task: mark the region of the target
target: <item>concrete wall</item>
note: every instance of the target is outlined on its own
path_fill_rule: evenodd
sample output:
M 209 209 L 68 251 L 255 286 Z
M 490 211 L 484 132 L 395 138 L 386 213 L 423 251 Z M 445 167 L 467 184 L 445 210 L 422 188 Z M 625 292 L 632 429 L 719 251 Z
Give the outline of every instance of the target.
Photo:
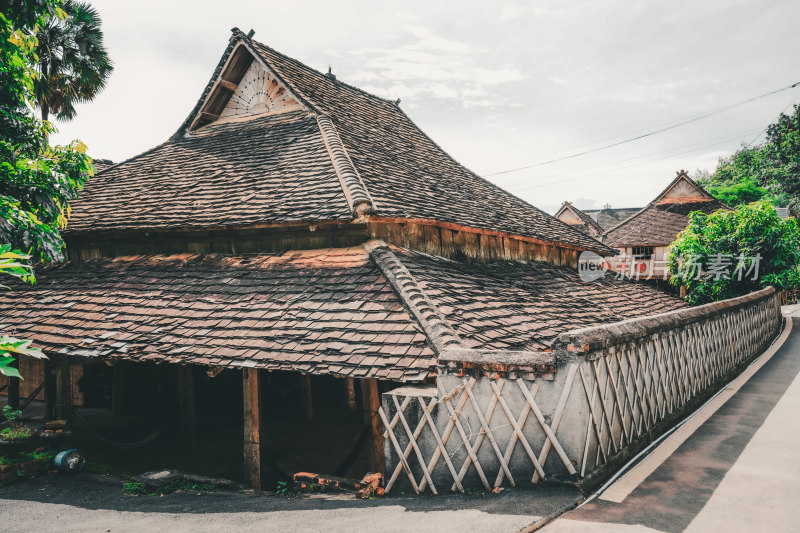
M 782 321 L 777 293 L 771 288 L 739 298 L 600 327 L 573 331 L 560 335 L 552 353 L 497 352 L 493 361 L 486 351 L 460 351 L 463 366 L 450 354 L 440 354 L 440 374 L 436 385 L 398 388 L 383 395 L 381 412 L 388 430 L 385 447 L 387 489 L 392 493 L 430 490 L 426 469 L 438 493 L 450 491 L 459 477 L 463 487 L 491 489 L 498 486 L 523 485 L 539 481 L 537 462 L 548 479 L 578 482 L 588 487 L 600 482 L 655 438 L 662 434 L 733 377 L 775 339 Z M 534 373 L 532 368 L 543 368 L 549 356 L 557 371 Z M 515 361 L 506 373 L 497 369 L 503 359 Z M 466 446 L 473 448 L 480 468 L 473 464 Z M 513 421 L 518 425 L 523 438 L 517 438 Z M 448 462 L 441 452 L 440 441 L 445 449 Z M 521 387 L 531 391 L 527 398 Z

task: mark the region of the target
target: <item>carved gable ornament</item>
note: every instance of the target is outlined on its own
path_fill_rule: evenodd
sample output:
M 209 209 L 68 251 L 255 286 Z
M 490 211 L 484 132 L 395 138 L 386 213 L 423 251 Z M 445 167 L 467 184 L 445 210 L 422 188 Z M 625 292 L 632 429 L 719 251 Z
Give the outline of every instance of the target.
M 267 66 L 253 54 L 247 46 L 240 44 L 232 52 L 203 102 L 202 106 L 192 122 L 190 129 L 193 130 L 214 122 L 244 119 L 261 115 L 302 109 L 300 102 Z

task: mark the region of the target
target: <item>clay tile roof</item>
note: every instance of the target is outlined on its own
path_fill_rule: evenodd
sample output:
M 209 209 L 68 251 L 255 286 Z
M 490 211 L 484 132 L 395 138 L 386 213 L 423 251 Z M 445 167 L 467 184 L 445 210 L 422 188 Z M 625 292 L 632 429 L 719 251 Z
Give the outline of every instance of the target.
M 730 209 L 725 204 L 717 200 L 690 178 L 684 171 L 680 171 L 675 179 L 652 201 L 638 212 L 606 231 L 602 240 L 610 246 L 666 246 L 672 243 L 680 232 L 684 230 L 688 224 L 688 214 L 694 211 L 710 213 L 719 209 Z M 675 194 L 681 186 L 681 194 Z
M 222 367 L 252 367 L 406 381 L 421 381 L 436 372 L 437 354 L 447 348 L 478 348 L 490 350 L 538 350 L 548 348 L 559 332 L 672 310 L 686 305 L 682 300 L 641 283 L 607 277 L 599 282 L 583 283 L 574 269 L 539 263 L 464 264 L 380 244 L 347 248 L 297 251 L 239 257 L 188 254 L 123 257 L 72 262 L 40 269 L 36 286 L 14 285 L 14 292 L 0 292 L 0 332 L 32 340 L 47 351 L 85 357 L 198 364 Z
M 492 184 L 460 165 L 420 130 L 396 104 L 338 81 L 247 37 L 236 29 L 226 52 L 191 116 L 168 142 L 106 170 L 88 184 L 74 205 L 68 232 L 110 229 L 219 226 L 353 218 L 356 203 L 363 202 L 374 217 L 428 220 L 522 236 L 610 254 L 608 247 Z M 257 116 L 247 120 L 213 122 L 221 114 L 202 112 L 216 97 L 224 66 L 230 64 L 242 46 L 257 57 L 253 60 L 289 92 L 296 112 Z

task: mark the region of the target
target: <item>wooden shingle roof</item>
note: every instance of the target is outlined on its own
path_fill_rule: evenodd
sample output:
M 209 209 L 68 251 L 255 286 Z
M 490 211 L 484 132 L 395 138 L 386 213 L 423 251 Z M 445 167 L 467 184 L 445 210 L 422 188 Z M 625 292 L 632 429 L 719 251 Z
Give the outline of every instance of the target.
M 717 200 L 690 178 L 685 171 L 679 171 L 677 176 L 653 201 L 636 213 L 610 229 L 603 235 L 603 242 L 611 246 L 666 246 L 672 243 L 680 232 L 684 230 L 688 224 L 688 214 L 694 211 L 709 213 L 721 208 L 728 209 L 725 204 Z
M 686 305 L 682 300 L 641 283 L 616 278 L 610 274 L 596 282 L 582 282 L 574 269 L 541 263 L 502 262 L 491 264 L 467 264 L 438 258 L 373 241 L 362 246 L 247 256 L 195 255 L 160 255 L 105 258 L 49 266 L 37 271 L 38 284 L 29 287 L 13 282 L 14 290 L 0 293 L 0 331 L 33 341 L 48 352 L 95 358 L 199 364 L 220 367 L 248 367 L 416 382 L 436 374 L 437 355 L 447 348 L 546 350 L 560 332 L 676 309 Z
M 419 129 L 394 102 L 379 98 L 321 73 L 258 42 L 235 30 L 224 56 L 193 112 L 170 141 L 104 171 L 87 185 L 74 207 L 68 232 L 237 225 L 351 219 L 358 215 L 384 219 L 434 221 L 519 236 L 609 254 L 608 247 L 472 173 L 453 159 Z M 271 94 L 278 95 L 286 111 L 232 119 L 225 107 L 233 94 L 239 107 L 247 95 L 239 95 L 237 84 L 222 77 L 235 75 L 242 83 L 265 79 Z M 253 99 L 260 99 L 259 109 L 271 108 L 262 91 L 252 93 Z M 259 75 L 242 73 L 249 65 L 258 65 Z

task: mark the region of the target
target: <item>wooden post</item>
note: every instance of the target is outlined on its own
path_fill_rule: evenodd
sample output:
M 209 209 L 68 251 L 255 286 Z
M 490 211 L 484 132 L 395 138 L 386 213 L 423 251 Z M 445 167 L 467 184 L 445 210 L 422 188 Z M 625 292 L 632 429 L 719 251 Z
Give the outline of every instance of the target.
M 124 369 L 125 363 L 122 361 L 118 361 L 113 365 L 112 388 L 112 410 L 113 414 L 118 416 L 124 413 L 125 409 L 126 385 L 126 377 Z
M 55 411 L 56 389 L 56 380 L 54 372 L 54 362 L 50 359 L 45 359 L 43 364 L 44 370 L 44 390 L 45 412 L 45 419 L 47 422 L 56 418 Z
M 244 429 L 243 451 L 244 457 L 244 475 L 245 481 L 252 489 L 261 490 L 260 441 L 260 395 L 258 370 L 254 368 L 244 368 L 243 373 L 243 395 Z
M 179 441 L 182 449 L 188 452 L 193 451 L 195 447 L 196 425 L 196 415 L 195 398 L 193 380 L 193 367 L 190 365 L 182 365 L 177 367 L 176 391 L 178 403 L 178 413 L 179 421 L 178 425 L 179 433 Z
M 371 438 L 368 438 L 368 447 L 370 470 L 376 473 L 384 471 L 384 460 L 383 429 L 381 420 L 378 411 L 380 404 L 380 396 L 378 392 L 378 384 L 376 379 L 361 379 L 362 405 L 364 423 L 369 425 L 371 429 Z
M 56 418 L 60 420 L 68 420 L 71 415 L 72 403 L 71 386 L 70 363 L 69 355 L 60 355 L 57 360 L 56 391 Z
M 355 390 L 355 382 L 354 378 L 348 377 L 345 380 L 345 384 L 346 402 L 347 406 L 350 411 L 356 411 L 357 409 Z
M 8 386 L 7 401 L 9 406 L 15 410 L 19 408 L 19 388 L 20 382 L 19 378 L 11 377 L 7 380 Z M 9 366 L 19 369 L 19 360 L 17 357 Z
M 300 375 L 301 400 L 303 403 L 303 416 L 306 421 L 313 421 L 313 402 L 311 382 L 309 375 Z

